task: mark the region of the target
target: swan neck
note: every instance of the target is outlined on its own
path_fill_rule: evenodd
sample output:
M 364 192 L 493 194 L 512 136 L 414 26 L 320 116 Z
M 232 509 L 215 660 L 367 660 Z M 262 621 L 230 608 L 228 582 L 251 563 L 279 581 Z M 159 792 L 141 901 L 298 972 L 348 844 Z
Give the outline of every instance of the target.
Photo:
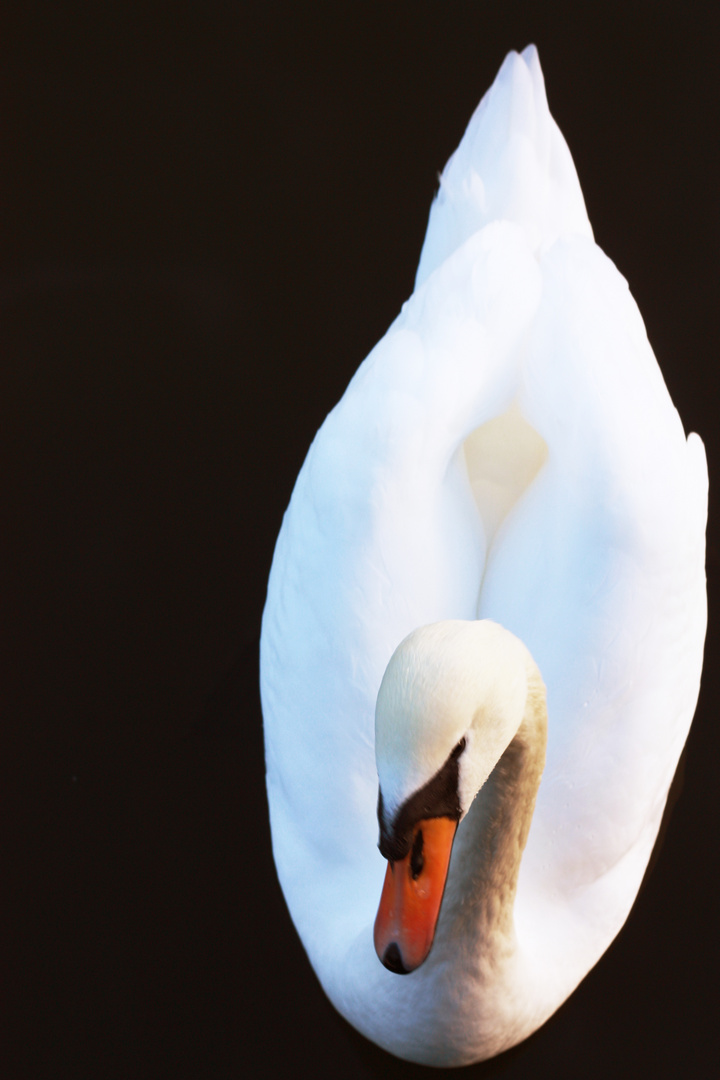
M 454 879 L 452 891 L 467 903 L 470 896 L 480 952 L 486 956 L 492 948 L 506 948 L 514 945 L 513 910 L 522 855 L 526 845 L 544 765 L 547 739 L 547 717 L 544 686 L 536 668 L 529 677 L 528 698 L 519 728 L 475 799 L 459 829 L 450 874 Z

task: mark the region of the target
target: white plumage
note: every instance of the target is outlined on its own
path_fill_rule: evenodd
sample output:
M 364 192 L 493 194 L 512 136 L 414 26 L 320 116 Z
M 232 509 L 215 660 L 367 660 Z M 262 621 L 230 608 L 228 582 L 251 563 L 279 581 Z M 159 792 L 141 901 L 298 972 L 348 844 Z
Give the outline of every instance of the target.
M 278 539 L 263 618 L 261 676 L 273 845 L 278 874 L 296 927 L 325 990 L 340 1012 L 363 1033 L 400 1057 L 435 1064 L 460 1064 L 490 1056 L 522 1039 L 552 1014 L 607 948 L 627 917 L 645 870 L 697 700 L 706 620 L 704 563 L 707 475 L 702 442 L 683 433 L 624 278 L 594 243 L 570 152 L 548 110 L 537 52 L 510 53 L 445 170 L 431 213 L 414 293 L 321 427 L 304 462 Z M 374 747 L 374 708 L 383 673 L 396 646 L 415 628 L 442 620 L 492 619 L 522 639 L 547 686 L 547 761 L 522 863 L 515 907 L 516 952 L 496 980 L 473 964 L 459 935 L 441 933 L 426 963 L 405 978 L 384 969 L 373 950 L 372 929 L 386 865 L 377 848 L 378 773 Z M 472 813 L 460 824 L 447 887 L 453 896 L 476 879 L 468 846 Z M 432 775 L 434 759 L 420 745 L 396 785 L 412 790 Z

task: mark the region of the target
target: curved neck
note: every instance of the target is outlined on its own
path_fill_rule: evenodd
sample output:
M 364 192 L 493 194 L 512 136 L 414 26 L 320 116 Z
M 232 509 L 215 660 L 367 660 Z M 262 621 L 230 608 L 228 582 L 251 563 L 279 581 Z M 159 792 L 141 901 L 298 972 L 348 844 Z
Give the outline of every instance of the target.
M 527 840 L 545 760 L 547 736 L 547 717 L 544 686 L 538 675 L 534 673 L 529 678 L 528 697 L 520 726 L 477 796 L 459 828 L 449 872 L 446 896 L 443 907 L 448 938 L 460 933 L 474 937 L 477 947 L 471 950 L 482 964 L 493 964 L 514 950 L 513 910 L 521 859 Z

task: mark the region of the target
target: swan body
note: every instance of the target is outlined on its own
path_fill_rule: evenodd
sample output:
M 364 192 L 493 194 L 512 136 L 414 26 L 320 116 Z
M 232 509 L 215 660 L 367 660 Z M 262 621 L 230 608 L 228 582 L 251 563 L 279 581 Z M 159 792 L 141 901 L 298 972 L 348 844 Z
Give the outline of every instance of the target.
M 396 1055 L 433 1065 L 459 1065 L 489 1057 L 527 1037 L 559 1007 L 610 944 L 628 915 L 645 871 L 698 695 L 706 617 L 704 558 L 708 476 L 702 442 L 683 433 L 625 280 L 594 243 L 571 155 L 549 112 L 537 52 L 510 53 L 444 172 L 430 216 L 414 293 L 321 427 L 303 465 L 277 541 L 261 637 L 261 683 L 274 857 L 290 912 L 318 977 L 334 1005 L 362 1033 Z M 373 927 L 387 865 L 378 847 L 378 781 L 382 800 L 380 825 L 392 834 L 404 807 L 450 760 L 458 741 L 456 835 L 433 945 L 425 962 L 403 978 L 382 965 L 373 946 Z

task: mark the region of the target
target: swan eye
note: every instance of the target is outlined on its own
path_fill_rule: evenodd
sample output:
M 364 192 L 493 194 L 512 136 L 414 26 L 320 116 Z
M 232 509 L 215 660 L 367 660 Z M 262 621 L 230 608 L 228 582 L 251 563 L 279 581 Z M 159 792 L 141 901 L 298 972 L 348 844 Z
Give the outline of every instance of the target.
M 422 829 L 418 829 L 414 839 L 410 861 L 410 867 L 413 880 L 417 880 L 421 873 L 424 867 L 423 846 L 423 834 Z

